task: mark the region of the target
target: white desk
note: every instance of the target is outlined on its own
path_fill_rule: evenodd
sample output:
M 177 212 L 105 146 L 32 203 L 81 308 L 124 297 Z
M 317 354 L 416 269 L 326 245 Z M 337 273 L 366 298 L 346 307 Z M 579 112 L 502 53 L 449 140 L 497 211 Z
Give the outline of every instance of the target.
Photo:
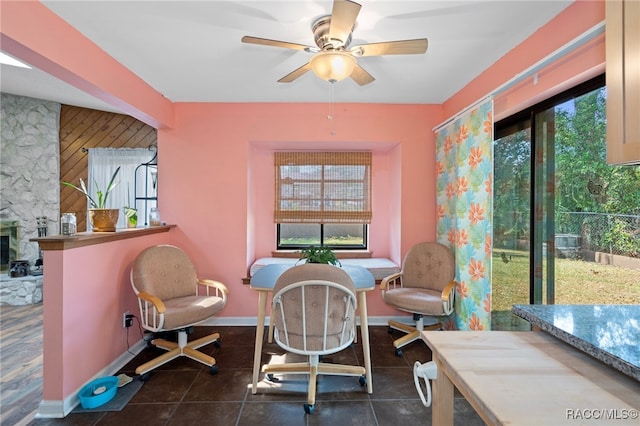
M 438 426 L 453 425 L 454 385 L 485 422 L 490 425 L 592 425 L 638 425 L 640 410 L 640 383 L 550 335 L 541 332 L 465 331 L 425 331 L 422 338 L 432 350 L 433 358 L 438 368 L 437 379 L 432 382 L 433 390 L 432 424 Z
M 293 266 L 289 264 L 272 264 L 260 268 L 251 278 L 250 287 L 259 293 L 256 337 L 255 344 L 252 387 L 252 394 L 257 393 L 257 385 L 260 372 L 260 364 L 264 334 L 264 326 L 268 294 L 272 292 L 278 277 L 285 271 Z M 367 314 L 366 293 L 375 288 L 375 280 L 372 274 L 364 267 L 350 265 L 341 266 L 353 280 L 358 298 L 358 308 L 360 316 L 360 323 L 366 375 L 367 393 L 372 394 L 372 375 L 370 355 L 369 338 Z M 271 339 L 271 332 L 268 337 Z

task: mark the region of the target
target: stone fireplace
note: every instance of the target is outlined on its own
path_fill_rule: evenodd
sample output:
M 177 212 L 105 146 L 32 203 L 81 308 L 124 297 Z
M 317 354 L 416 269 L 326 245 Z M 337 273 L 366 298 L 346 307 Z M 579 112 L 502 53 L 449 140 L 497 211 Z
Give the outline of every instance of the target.
M 18 247 L 19 242 L 18 237 L 18 221 L 10 221 L 0 220 L 0 272 L 5 273 L 8 271 L 10 261 L 16 260 L 19 252 Z
M 43 296 L 42 288 L 43 282 L 43 276 L 28 275 L 14 278 L 10 271 L 10 264 L 15 261 L 20 260 L 20 256 L 19 221 L 15 220 L 0 220 L 0 243 L 1 247 L 0 254 L 0 304 L 17 305 L 22 305 L 33 304 L 42 302 Z
M 59 151 L 60 103 L 0 93 L 0 125 L 2 141 L 0 145 L 0 166 L 2 170 L 0 186 L 0 238 L 2 257 L 2 270 L 0 274 L 0 304 L 18 304 L 39 303 L 42 299 L 42 276 L 29 276 L 11 279 L 7 274 L 8 262 L 15 260 L 27 260 L 32 268 L 40 256 L 40 252 L 38 244 L 29 240 L 38 237 L 38 218 L 45 217 L 50 234 L 58 233 L 59 209 Z

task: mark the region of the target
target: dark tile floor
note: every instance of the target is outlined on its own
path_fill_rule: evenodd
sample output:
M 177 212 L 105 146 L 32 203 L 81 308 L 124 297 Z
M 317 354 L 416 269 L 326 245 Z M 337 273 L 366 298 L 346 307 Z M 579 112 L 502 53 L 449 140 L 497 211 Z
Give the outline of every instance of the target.
M 303 405 L 306 401 L 306 376 L 283 376 L 281 382 L 273 383 L 261 378 L 257 394 L 252 394 L 250 389 L 252 370 L 255 327 L 197 327 L 190 338 L 196 338 L 214 330 L 221 333 L 221 347 L 205 346 L 201 350 L 214 356 L 220 369 L 216 375 L 211 375 L 205 366 L 186 358 L 180 358 L 156 369 L 123 410 L 118 412 L 73 413 L 62 419 L 36 419 L 28 424 L 37 426 L 50 425 L 258 425 L 370 425 L 431 424 L 431 409 L 422 405 L 414 385 L 412 370 L 415 361 L 425 362 L 431 359 L 430 350 L 421 342 L 415 342 L 405 347 L 403 357 L 396 357 L 391 341 L 401 333 L 388 334 L 387 327 L 370 327 L 373 386 L 373 394 L 368 394 L 355 377 L 319 376 L 315 409 L 312 414 L 304 414 Z M 464 398 L 457 394 L 455 405 L 455 424 L 468 426 L 484 424 Z M 360 341 L 340 353 L 325 357 L 325 362 L 352 363 L 363 365 L 362 345 Z M 275 344 L 263 345 L 262 363 L 294 359 Z M 120 371 L 133 377 L 136 366 L 156 356 L 163 351 L 148 347 Z

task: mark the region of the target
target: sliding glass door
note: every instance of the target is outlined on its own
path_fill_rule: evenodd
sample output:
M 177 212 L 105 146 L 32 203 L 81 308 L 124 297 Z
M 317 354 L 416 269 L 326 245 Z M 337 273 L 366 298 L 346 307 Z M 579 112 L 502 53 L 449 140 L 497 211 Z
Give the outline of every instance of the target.
M 492 329 L 520 329 L 527 325 L 509 313 L 513 304 L 585 304 L 640 303 L 640 174 L 639 167 L 611 166 L 606 164 L 605 114 L 606 92 L 603 78 L 598 78 L 536 106 L 515 117 L 496 123 L 494 149 L 494 252 L 492 286 Z
M 492 329 L 509 329 L 518 328 L 520 321 L 510 313 L 512 304 L 528 304 L 530 297 L 530 241 L 531 181 L 532 177 L 531 166 L 531 120 L 525 120 L 501 130 L 494 142 L 494 215 L 492 295 Z

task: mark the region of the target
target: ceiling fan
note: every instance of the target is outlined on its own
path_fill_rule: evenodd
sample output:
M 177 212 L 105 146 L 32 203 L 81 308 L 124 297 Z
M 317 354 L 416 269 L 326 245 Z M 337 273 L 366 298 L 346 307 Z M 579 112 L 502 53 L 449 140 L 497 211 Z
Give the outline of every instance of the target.
M 372 82 L 376 79 L 357 63 L 358 57 L 406 54 L 424 54 L 428 46 L 427 38 L 374 43 L 351 46 L 352 32 L 355 28 L 361 5 L 349 0 L 334 0 L 332 14 L 320 17 L 311 24 L 316 46 L 310 46 L 294 43 L 250 36 L 242 36 L 242 42 L 297 50 L 303 50 L 314 55 L 307 63 L 281 78 L 278 82 L 290 83 L 311 70 L 319 77 L 332 83 L 350 77 L 358 84 L 362 86 Z

